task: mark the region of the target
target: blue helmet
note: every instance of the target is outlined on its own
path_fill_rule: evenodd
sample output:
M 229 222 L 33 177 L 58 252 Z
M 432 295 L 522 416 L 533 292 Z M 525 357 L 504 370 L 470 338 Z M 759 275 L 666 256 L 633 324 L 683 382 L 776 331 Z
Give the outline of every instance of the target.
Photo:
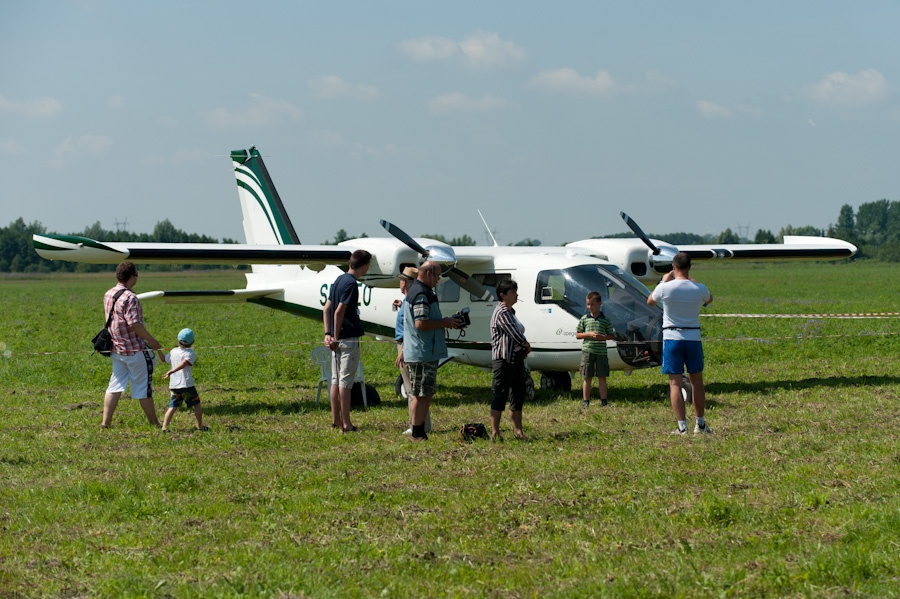
M 189 328 L 184 328 L 179 332 L 178 337 L 178 341 L 189 345 L 193 344 L 195 337 L 194 332 Z

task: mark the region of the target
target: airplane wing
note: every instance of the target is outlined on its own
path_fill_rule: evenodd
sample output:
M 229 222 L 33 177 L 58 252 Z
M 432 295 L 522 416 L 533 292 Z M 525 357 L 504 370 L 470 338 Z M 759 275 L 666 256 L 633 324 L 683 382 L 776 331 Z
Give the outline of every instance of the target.
M 98 264 L 115 264 L 125 260 L 143 264 L 291 264 L 304 265 L 314 270 L 320 270 L 327 265 L 346 265 L 355 248 L 346 246 L 215 244 L 191 243 L 156 243 L 102 242 L 74 235 L 33 235 L 33 244 L 37 253 L 45 259 L 60 260 Z
M 720 259 L 734 259 L 756 261 L 787 259 L 794 260 L 802 259 L 821 260 L 843 259 L 852 257 L 858 249 L 852 244 L 838 239 L 810 236 L 784 236 L 784 244 L 732 244 L 710 245 L 678 245 L 677 249 L 690 255 L 693 260 Z
M 161 299 L 168 304 L 203 303 L 240 303 L 255 298 L 283 294 L 284 288 L 272 288 L 270 289 L 246 289 L 224 290 L 185 290 L 153 291 L 142 293 L 137 296 L 141 301 Z

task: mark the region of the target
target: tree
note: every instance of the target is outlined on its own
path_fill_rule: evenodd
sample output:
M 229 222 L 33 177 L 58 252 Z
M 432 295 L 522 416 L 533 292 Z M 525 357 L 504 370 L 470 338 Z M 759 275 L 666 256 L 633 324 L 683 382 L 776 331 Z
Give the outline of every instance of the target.
M 329 242 L 328 240 L 322 242 L 322 245 L 335 245 L 353 238 L 343 229 L 339 229 L 335 235 L 334 240 Z M 368 238 L 367 233 L 363 233 L 355 238 Z
M 459 237 L 454 237 L 449 240 L 449 245 L 456 246 L 476 246 L 476 241 L 468 235 L 465 234 Z
M 740 243 L 740 239 L 730 228 L 726 228 L 717 238 L 716 242 L 720 244 L 736 244 Z
M 792 225 L 788 225 L 780 230 L 778 234 L 778 241 L 782 243 L 785 236 L 823 236 L 825 231 L 811 226 L 793 227 Z
M 884 241 L 887 227 L 889 204 L 888 199 L 882 199 L 877 201 L 865 203 L 860 205 L 856 217 L 856 230 L 859 236 L 861 242 L 872 245 L 878 245 Z
M 756 234 L 754 240 L 754 244 L 773 244 L 777 242 L 773 234 L 769 230 L 765 230 L 759 229 Z
M 854 243 L 857 237 L 856 230 L 856 220 L 854 216 L 853 208 L 849 204 L 845 204 L 841 207 L 837 222 L 833 228 L 829 230 L 829 235 L 849 242 Z
M 536 239 L 531 239 L 527 238 L 510 245 L 517 246 L 542 246 L 540 240 Z

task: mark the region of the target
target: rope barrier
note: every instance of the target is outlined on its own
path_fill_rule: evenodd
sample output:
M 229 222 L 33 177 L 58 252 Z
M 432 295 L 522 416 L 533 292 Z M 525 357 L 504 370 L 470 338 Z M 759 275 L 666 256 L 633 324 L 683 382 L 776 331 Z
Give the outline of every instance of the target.
M 742 341 L 762 342 L 788 340 L 804 340 L 861 337 L 884 337 L 900 335 L 900 331 L 896 332 L 870 332 L 831 334 L 826 335 L 812 334 L 791 335 L 771 337 L 704 337 L 704 342 L 715 341 L 725 341 L 729 342 Z M 320 346 L 321 342 L 298 341 L 299 342 L 257 344 L 244 344 L 209 346 L 203 346 L 201 351 L 258 348 L 269 348 L 303 346 Z M 93 353 L 91 350 L 28 352 L 13 352 L 0 344 L 0 356 L 7 358 L 25 356 L 75 355 Z M 387 343 L 394 344 L 394 340 L 363 338 L 364 343 Z M 647 341 L 616 341 L 616 345 L 645 345 Z M 728 316 L 726 315 L 713 315 L 717 316 Z
M 848 313 L 826 314 L 745 314 L 738 313 L 726 314 L 713 313 L 709 314 L 700 314 L 704 317 L 754 318 L 792 318 L 815 319 L 883 319 L 900 317 L 900 312 L 878 312 L 874 313 Z

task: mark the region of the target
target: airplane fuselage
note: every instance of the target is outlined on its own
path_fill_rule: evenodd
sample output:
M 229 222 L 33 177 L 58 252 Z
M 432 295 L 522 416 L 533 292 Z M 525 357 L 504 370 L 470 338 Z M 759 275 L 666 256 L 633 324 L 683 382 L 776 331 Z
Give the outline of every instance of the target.
M 604 312 L 616 331 L 616 339 L 607 343 L 611 370 L 627 370 L 659 365 L 658 354 L 661 338 L 661 310 L 646 305 L 647 288 L 612 264 L 595 258 L 567 253 L 564 248 L 549 248 L 544 251 L 529 251 L 526 260 L 520 251 L 499 251 L 490 268 L 481 274 L 476 270 L 470 274 L 483 285 L 492 289 L 502 278 L 511 278 L 518 282 L 520 299 L 514 307 L 533 349 L 528 358 L 529 368 L 539 371 L 576 371 L 580 366 L 582 343 L 575 336 L 578 319 L 586 312 L 585 299 L 589 291 L 601 292 Z M 248 276 L 248 289 L 270 287 L 276 280 L 284 289 L 283 297 L 256 298 L 248 301 L 320 321 L 331 285 L 343 270 L 330 266 L 318 273 L 296 266 L 256 266 Z M 450 315 L 468 306 L 471 325 L 462 330 L 447 330 L 447 339 L 452 361 L 484 368 L 491 368 L 490 319 L 497 304 L 496 300 L 481 301 L 446 278 L 436 287 L 443 314 Z M 392 302 L 403 297 L 398 288 L 373 287 L 360 282 L 360 317 L 367 334 L 386 339 L 393 339 L 397 315 Z

